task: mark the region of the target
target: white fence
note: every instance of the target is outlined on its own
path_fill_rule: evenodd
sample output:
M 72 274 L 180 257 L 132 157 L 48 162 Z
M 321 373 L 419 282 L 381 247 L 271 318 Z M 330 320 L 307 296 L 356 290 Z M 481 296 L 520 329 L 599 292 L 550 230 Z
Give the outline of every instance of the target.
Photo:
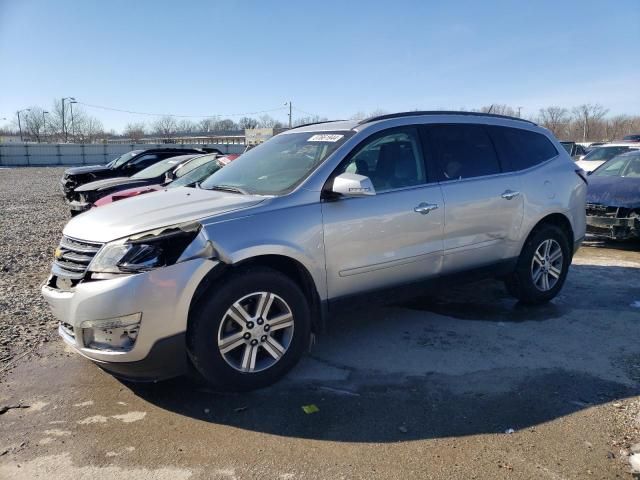
M 156 148 L 199 148 L 208 147 L 215 148 L 226 154 L 241 154 L 246 146 L 242 144 L 47 144 L 25 143 L 12 143 L 10 144 L 0 144 L 0 166 L 45 166 L 68 165 L 85 165 L 104 164 L 122 154 L 132 150 Z

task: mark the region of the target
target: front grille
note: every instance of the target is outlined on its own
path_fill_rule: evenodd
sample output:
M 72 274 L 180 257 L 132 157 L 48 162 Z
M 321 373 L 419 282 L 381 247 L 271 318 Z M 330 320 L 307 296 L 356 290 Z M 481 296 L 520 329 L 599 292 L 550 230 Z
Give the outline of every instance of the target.
M 101 243 L 83 241 L 64 236 L 63 237 L 57 251 L 53 266 L 53 273 L 57 276 L 78 280 L 83 278 L 90 262 L 102 246 Z
M 628 208 L 621 207 L 609 206 L 604 205 L 595 203 L 586 203 L 586 212 L 587 216 L 611 217 L 612 218 L 626 218 L 631 214 L 632 210 Z

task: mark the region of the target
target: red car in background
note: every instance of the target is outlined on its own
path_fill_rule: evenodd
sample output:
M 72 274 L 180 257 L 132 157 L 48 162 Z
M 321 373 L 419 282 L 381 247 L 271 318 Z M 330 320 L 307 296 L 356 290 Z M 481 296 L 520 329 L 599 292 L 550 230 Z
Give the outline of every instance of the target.
M 184 186 L 192 186 L 203 181 L 212 174 L 240 156 L 232 153 L 221 157 L 213 157 L 208 161 L 200 165 L 177 179 L 166 181 L 160 184 L 142 186 L 120 191 L 114 193 L 103 197 L 94 202 L 93 207 L 99 207 L 113 202 L 163 189 Z

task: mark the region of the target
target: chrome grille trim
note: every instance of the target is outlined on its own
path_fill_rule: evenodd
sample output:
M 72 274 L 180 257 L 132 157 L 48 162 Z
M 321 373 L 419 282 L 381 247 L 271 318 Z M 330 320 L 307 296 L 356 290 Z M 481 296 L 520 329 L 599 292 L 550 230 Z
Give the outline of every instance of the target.
M 52 273 L 57 276 L 78 280 L 83 278 L 90 263 L 103 244 L 95 242 L 90 242 L 63 236 L 59 246 L 60 254 L 54 261 L 52 269 Z

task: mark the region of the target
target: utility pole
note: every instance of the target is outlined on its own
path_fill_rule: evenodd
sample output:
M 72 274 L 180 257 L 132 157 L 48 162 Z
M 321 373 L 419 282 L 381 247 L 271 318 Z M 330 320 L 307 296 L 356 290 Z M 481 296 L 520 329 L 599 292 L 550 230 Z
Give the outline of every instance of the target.
M 65 120 L 65 100 L 71 100 L 75 103 L 75 98 L 73 97 L 66 97 L 62 98 L 62 122 L 63 132 L 65 143 L 67 143 L 68 139 L 68 137 Z
M 518 111 L 518 118 L 521 118 L 521 110 L 524 108 L 521 106 L 519 106 L 517 107 Z
M 289 129 L 293 128 L 292 127 L 292 102 L 290 101 L 284 104 L 289 106 L 289 111 L 288 115 L 289 119 Z
M 73 114 L 73 104 L 76 103 L 75 99 L 71 99 L 73 100 L 69 102 L 70 106 L 71 114 L 71 121 L 72 135 L 73 141 L 75 144 L 75 126 Z
M 17 113 L 18 122 L 19 126 L 20 138 L 21 142 L 23 142 L 23 136 L 21 126 L 20 113 L 23 112 L 28 112 L 31 110 L 29 109 L 24 109 L 22 110 L 18 110 Z
M 48 111 L 44 111 L 42 112 L 43 120 L 43 137 L 46 141 L 46 119 L 45 115 L 49 113 Z

